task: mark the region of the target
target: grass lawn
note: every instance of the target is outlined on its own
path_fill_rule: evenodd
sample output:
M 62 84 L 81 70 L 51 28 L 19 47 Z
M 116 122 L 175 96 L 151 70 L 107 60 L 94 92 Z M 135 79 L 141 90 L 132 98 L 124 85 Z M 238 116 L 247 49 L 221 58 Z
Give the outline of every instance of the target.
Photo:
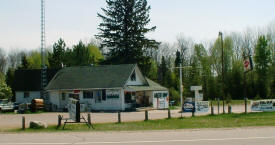
M 189 117 L 179 118 L 167 119 L 153 120 L 145 121 L 131 122 L 119 123 L 121 124 L 116 123 L 112 123 L 94 124 L 95 129 L 90 129 L 84 124 L 70 124 L 66 125 L 65 130 L 62 130 L 62 128 L 56 129 L 55 126 L 50 126 L 46 129 L 28 129 L 24 130 L 18 129 L 8 130 L 4 132 L 55 132 L 78 131 L 124 131 L 147 130 L 159 130 L 180 129 L 184 129 L 207 128 L 224 128 L 237 127 L 260 126 L 275 126 L 275 112 L 264 112 L 262 113 L 236 114 L 225 114 L 212 116 L 210 115 L 205 116 Z

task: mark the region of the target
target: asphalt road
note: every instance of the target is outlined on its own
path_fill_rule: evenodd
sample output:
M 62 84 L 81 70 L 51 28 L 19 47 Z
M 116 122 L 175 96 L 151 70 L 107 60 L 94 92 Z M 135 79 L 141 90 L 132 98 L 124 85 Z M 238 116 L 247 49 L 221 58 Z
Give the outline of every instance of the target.
M 111 144 L 118 145 L 123 144 L 146 145 L 182 145 L 180 144 L 189 145 L 275 145 L 275 127 L 251 127 L 249 128 L 218 129 L 184 130 L 154 131 L 121 132 L 81 132 L 59 133 L 24 133 L 0 134 L 0 145 L 70 145 L 68 144 L 84 145 L 88 144 L 95 145 L 100 145 Z
M 69 117 L 68 113 L 56 113 L 52 113 L 30 114 L 1 114 L 0 112 L 0 132 L 2 128 L 3 129 L 17 128 L 21 127 L 21 124 L 22 116 L 25 116 L 26 120 L 26 126 L 28 127 L 30 121 L 42 121 L 48 124 L 49 125 L 57 124 L 57 118 L 58 114 L 60 114 L 67 118 Z M 100 112 L 98 113 L 91 113 L 91 117 L 92 123 L 100 123 L 113 122 L 117 122 L 118 118 L 117 117 L 117 113 L 112 113 Z M 121 114 L 121 118 L 123 122 L 132 121 L 139 121 L 144 120 L 145 114 L 144 116 L 144 111 L 140 112 L 122 112 Z M 167 118 L 167 110 L 153 110 L 149 111 L 149 119 L 158 119 Z M 232 106 L 232 112 L 237 113 L 245 112 L 244 111 L 244 106 Z M 178 112 L 181 110 L 171 110 L 171 116 L 174 117 L 179 117 L 182 115 Z M 191 116 L 191 113 L 183 113 L 183 116 Z M 208 113 L 201 113 L 195 115 L 201 115 L 210 114 L 210 109 Z M 217 108 L 215 105 L 215 114 L 217 114 Z M 222 105 L 220 108 L 220 113 L 222 113 Z M 83 116 L 85 117 L 88 115 L 84 113 Z M 227 112 L 227 107 L 226 105 L 225 111 Z M 250 107 L 248 107 L 248 111 L 250 112 Z

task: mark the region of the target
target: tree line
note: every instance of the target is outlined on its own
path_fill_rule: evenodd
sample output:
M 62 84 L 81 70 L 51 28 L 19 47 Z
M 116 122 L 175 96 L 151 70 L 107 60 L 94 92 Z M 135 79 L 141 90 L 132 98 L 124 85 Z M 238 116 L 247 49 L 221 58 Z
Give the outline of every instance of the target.
M 275 98 L 275 24 L 272 23 L 260 29 L 248 29 L 243 32 L 224 32 L 224 38 L 218 37 L 213 41 L 206 41 L 203 43 L 199 43 L 180 34 L 175 43 L 160 42 L 146 37 L 147 34 L 156 30 L 157 26 L 148 27 L 150 20 L 150 7 L 146 0 L 106 0 L 107 5 L 98 15 L 101 21 L 98 27 L 99 32 L 95 37 L 99 43 L 89 43 L 85 44 L 81 41 L 70 48 L 66 46 L 65 41 L 61 39 L 57 41 L 47 53 L 46 59 L 48 68 L 59 68 L 73 66 L 110 64 L 122 64 L 137 63 L 145 76 L 168 88 L 170 96 L 170 100 L 175 100 L 178 104 L 180 99 L 179 72 L 177 68 L 182 63 L 183 85 L 183 97 L 190 97 L 194 95 L 190 90 L 190 86 L 197 85 L 201 85 L 203 88 L 204 100 L 211 100 L 224 97 L 228 102 L 232 99 L 243 99 L 246 95 L 249 99 L 270 98 Z M 15 69 L 26 69 L 41 68 L 41 56 L 39 51 L 23 52 L 17 52 L 6 55 L 0 52 L 0 67 L 2 74 L 6 72 L 6 81 L 7 87 L 11 86 L 12 74 Z M 252 56 L 254 69 L 244 74 L 244 67 L 243 62 L 244 56 Z M 224 61 L 222 70 L 222 56 Z M 222 48 L 224 50 L 222 55 Z

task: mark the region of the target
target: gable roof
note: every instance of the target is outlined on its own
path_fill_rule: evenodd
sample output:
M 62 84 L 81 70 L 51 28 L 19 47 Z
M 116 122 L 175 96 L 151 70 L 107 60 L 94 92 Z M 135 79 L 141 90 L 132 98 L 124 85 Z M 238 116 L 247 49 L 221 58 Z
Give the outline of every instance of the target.
M 15 80 L 14 87 L 15 91 L 40 91 L 41 89 L 41 69 L 20 69 L 15 71 L 15 77 L 14 82 Z M 49 82 L 54 76 L 57 72 L 59 70 L 55 69 L 47 69 L 47 82 Z
M 134 90 L 137 91 L 167 91 L 168 89 L 153 81 L 146 77 L 146 81 L 148 82 L 148 86 L 128 86 L 129 88 Z
M 137 65 L 135 64 L 123 64 L 121 65 L 111 65 L 91 66 L 71 67 L 67 67 L 62 69 L 55 75 L 46 88 L 46 90 L 54 90 L 79 89 L 100 88 L 117 88 L 124 87 L 129 77 Z

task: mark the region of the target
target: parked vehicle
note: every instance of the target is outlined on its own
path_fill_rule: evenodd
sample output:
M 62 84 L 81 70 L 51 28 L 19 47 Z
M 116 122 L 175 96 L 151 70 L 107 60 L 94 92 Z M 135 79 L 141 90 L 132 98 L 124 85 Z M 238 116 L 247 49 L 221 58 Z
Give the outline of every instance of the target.
M 11 102 L 5 103 L 7 102 L 2 102 L 0 105 L 0 111 L 2 112 L 13 111 L 14 109 L 14 107 L 12 103 Z

